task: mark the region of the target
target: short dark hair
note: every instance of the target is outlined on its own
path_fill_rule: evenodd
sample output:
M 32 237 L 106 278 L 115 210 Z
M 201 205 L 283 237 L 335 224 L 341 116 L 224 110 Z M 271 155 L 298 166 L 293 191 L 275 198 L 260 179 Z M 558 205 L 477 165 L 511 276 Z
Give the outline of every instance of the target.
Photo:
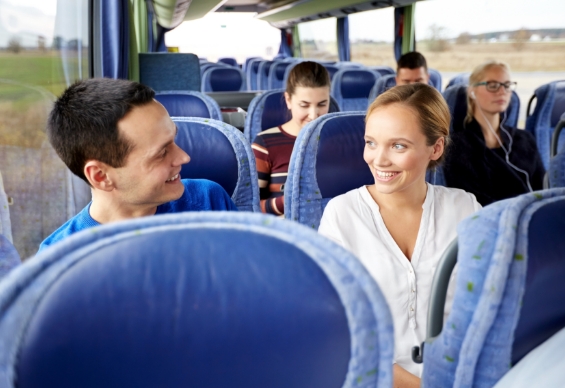
M 58 155 L 73 173 L 85 181 L 89 183 L 83 171 L 87 161 L 92 159 L 100 161 L 114 167 L 121 167 L 133 146 L 129 139 L 119 135 L 118 128 L 118 122 L 134 107 L 144 105 L 153 101 L 155 93 L 152 89 L 139 83 L 125 80 L 102 78 L 91 79 L 78 81 L 68 87 L 56 101 L 48 118 L 47 129 L 48 138 Z
M 405 54 L 401 56 L 397 62 L 397 73 L 401 68 L 416 69 L 423 67 L 428 72 L 427 63 L 425 57 L 420 53 L 415 51 L 411 52 Z

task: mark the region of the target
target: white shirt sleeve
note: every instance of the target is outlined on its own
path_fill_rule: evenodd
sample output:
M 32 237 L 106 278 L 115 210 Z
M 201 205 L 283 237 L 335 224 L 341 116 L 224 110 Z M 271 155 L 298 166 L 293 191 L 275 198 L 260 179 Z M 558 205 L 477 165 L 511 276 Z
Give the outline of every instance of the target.
M 325 209 L 322 216 L 318 230 L 318 233 L 330 239 L 343 247 L 343 243 L 339 226 L 338 217 L 338 212 L 336 211 L 335 202 L 334 200 L 330 200 Z

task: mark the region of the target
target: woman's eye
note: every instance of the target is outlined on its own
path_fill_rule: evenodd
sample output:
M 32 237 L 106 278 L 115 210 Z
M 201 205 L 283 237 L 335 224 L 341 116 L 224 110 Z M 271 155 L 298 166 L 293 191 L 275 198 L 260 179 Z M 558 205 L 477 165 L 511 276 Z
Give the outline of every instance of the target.
M 393 143 L 393 148 L 399 150 L 404 149 L 407 147 L 404 145 L 399 143 L 395 143 L 394 145 Z
M 374 142 L 369 140 L 368 140 L 364 142 L 366 143 L 365 144 L 370 146 L 374 146 Z

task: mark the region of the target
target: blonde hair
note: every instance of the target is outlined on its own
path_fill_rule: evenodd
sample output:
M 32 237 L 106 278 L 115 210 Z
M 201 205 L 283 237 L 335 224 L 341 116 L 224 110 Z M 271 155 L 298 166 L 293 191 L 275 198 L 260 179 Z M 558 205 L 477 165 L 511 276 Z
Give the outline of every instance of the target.
M 434 88 L 425 84 L 419 83 L 397 86 L 378 96 L 369 107 L 365 119 L 367 121 L 369 117 L 376 109 L 394 104 L 400 104 L 412 110 L 416 115 L 428 146 L 433 146 L 439 138 L 444 138 L 444 153 L 436 160 L 429 161 L 428 169 L 436 168 L 442 162 L 445 156 L 445 152 L 450 141 L 449 136 L 449 132 L 451 116 L 447 105 L 441 94 Z
M 470 93 L 470 89 L 476 85 L 474 84 L 481 82 L 486 73 L 491 69 L 495 67 L 499 67 L 505 70 L 510 75 L 510 69 L 508 64 L 498 61 L 492 60 L 484 63 L 476 67 L 471 74 L 469 78 L 469 83 L 467 95 L 466 97 L 467 101 L 467 113 L 464 122 L 466 124 L 472 121 L 473 119 L 475 107 L 475 100 L 471 98 Z

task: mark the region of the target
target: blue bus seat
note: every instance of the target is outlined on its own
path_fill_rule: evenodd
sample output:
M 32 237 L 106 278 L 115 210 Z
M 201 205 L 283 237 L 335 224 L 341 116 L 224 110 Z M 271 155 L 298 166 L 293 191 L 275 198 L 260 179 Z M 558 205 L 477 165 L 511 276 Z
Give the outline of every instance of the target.
M 3 387 L 26 387 L 197 387 L 201 388 L 224 387 L 320 388 L 361 386 L 383 388 L 392 386 L 393 331 L 390 311 L 377 284 L 353 255 L 333 242 L 304 227 L 268 215 L 233 212 L 189 212 L 140 218 L 92 228 L 76 234 L 42 252 L 31 261 L 23 264 L 0 283 L 0 372 Z
M 559 80 L 543 85 L 536 89 L 528 104 L 527 110 L 526 129 L 535 136 L 539 152 L 546 169 L 548 169 L 549 165 L 551 137 L 555 127 L 559 121 L 561 116 L 565 111 L 565 80 Z M 565 143 L 565 131 L 559 139 L 559 149 L 563 148 Z M 535 99 L 536 103 L 533 113 L 530 113 L 531 105 Z
M 328 72 L 329 76 L 330 76 L 330 80 L 333 80 L 333 78 L 335 74 L 339 69 L 339 67 L 335 65 L 325 64 L 324 66 Z
M 432 169 L 428 169 L 426 172 L 426 176 L 425 178 L 426 182 L 427 182 L 434 185 L 446 186 L 445 178 L 442 166 L 440 165 Z
M 258 90 L 269 90 L 269 79 L 272 66 L 277 62 L 271 61 L 264 61 L 259 64 L 258 73 L 258 79 L 257 84 Z
M 231 57 L 222 57 L 217 60 L 218 63 L 222 63 L 238 68 L 240 67 L 235 58 Z
M 329 200 L 334 197 L 365 185 L 373 184 L 374 180 L 369 168 L 363 158 L 365 122 L 365 111 L 345 112 L 332 113 L 322 116 L 305 126 L 298 135 L 291 158 L 285 188 L 285 218 L 304 224 L 317 230 L 323 211 Z
M 175 90 L 200 91 L 201 85 L 200 63 L 198 58 L 195 54 L 181 53 L 169 53 L 162 52 L 158 53 L 139 53 L 139 66 L 140 82 L 152 88 L 157 92 L 165 90 Z
M 429 80 L 429 84 L 432 86 L 437 90 L 441 92 L 442 88 L 442 77 L 440 72 L 434 69 L 430 68 L 428 68 Z
M 238 68 L 225 66 L 226 67 L 215 67 L 209 68 L 202 74 L 202 84 L 201 88 L 203 92 L 235 91 L 242 91 L 246 90 L 246 85 L 245 76 L 242 70 Z
M 553 188 L 556 187 L 565 187 L 565 147 L 562 147 L 561 151 L 558 151 L 558 141 L 562 132 L 565 127 L 565 112 L 561 117 L 561 119 L 555 128 L 552 138 L 550 163 L 548 173 L 547 171 L 549 182 L 549 187 Z
M 244 132 L 245 137 L 251 144 L 259 132 L 281 125 L 290 120 L 291 114 L 287 108 L 284 96 L 284 90 L 275 90 L 265 92 L 258 96 L 254 97 L 249 106 L 245 121 Z M 330 95 L 330 105 L 329 112 L 339 112 L 340 108 L 336 101 Z
M 0 280 L 12 270 L 21 264 L 21 260 L 19 255 L 16 249 L 13 244 L 9 241 L 7 237 L 0 233 Z
M 443 95 L 449 107 L 451 115 L 451 120 L 450 129 L 452 132 L 454 123 L 463 123 L 467 112 L 467 90 L 468 86 L 464 84 L 457 84 L 446 89 L 443 93 Z M 518 95 L 513 90 L 509 105 L 505 113 L 506 118 L 504 124 L 510 127 L 517 127 L 519 111 L 520 109 L 520 101 Z
M 396 72 L 392 67 L 388 66 L 369 66 L 369 69 L 374 70 L 380 73 L 382 75 L 380 76 L 391 75 L 396 75 Z
M 267 89 L 270 90 L 281 89 L 285 89 L 287 85 L 283 84 L 285 72 L 287 67 L 291 65 L 292 63 L 288 61 L 276 61 L 272 66 L 269 74 L 268 81 Z
M 245 59 L 245 61 L 242 65 L 242 69 L 246 74 L 247 75 L 247 69 L 250 62 L 251 61 L 255 59 L 263 59 L 259 57 L 249 57 Z
M 458 247 L 457 257 L 458 269 L 455 293 L 451 311 L 439 334 L 428 331 L 423 354 L 424 366 L 422 380 L 423 386 L 434 387 L 454 386 L 477 387 L 493 386 L 511 367 L 532 350 L 565 326 L 565 292 L 562 286 L 562 280 L 565 276 L 565 263 L 562 259 L 565 248 L 565 241 L 562 237 L 565 233 L 565 189 L 560 188 L 529 193 L 490 205 L 464 220 L 458 227 Z M 443 315 L 443 304 L 441 300 L 435 307 L 435 314 Z
M 391 74 L 387 75 L 384 75 L 377 79 L 375 83 L 371 89 L 369 96 L 369 104 L 373 102 L 379 95 L 383 93 L 387 90 L 395 86 L 396 86 L 396 74 Z
M 460 73 L 451 79 L 448 83 L 445 89 L 446 90 L 450 87 L 454 85 L 461 85 L 459 84 L 468 85 L 469 81 L 470 73 Z
M 260 212 L 258 180 L 254 156 L 250 146 L 239 130 L 226 123 L 210 119 L 174 117 L 173 120 L 177 126 L 178 132 L 175 141 L 180 148 L 187 152 L 191 159 L 190 163 L 182 165 L 181 178 L 208 179 L 221 185 L 231 197 L 240 211 L 247 211 Z
M 246 68 L 245 73 L 246 78 L 247 82 L 247 90 L 252 91 L 259 90 L 258 86 L 259 72 L 259 67 L 261 63 L 265 61 L 264 59 L 260 58 L 256 58 L 254 59 L 250 59 Z
M 155 98 L 158 101 L 166 108 L 170 117 L 196 117 L 209 118 L 222 121 L 221 109 L 215 100 L 203 93 L 191 91 L 164 91 L 156 93 Z
M 381 77 L 379 73 L 373 70 L 347 67 L 342 67 L 334 76 L 332 80 L 331 93 L 338 103 L 342 111 L 353 111 L 366 110 L 369 104 L 369 96 L 371 89 L 377 80 Z

